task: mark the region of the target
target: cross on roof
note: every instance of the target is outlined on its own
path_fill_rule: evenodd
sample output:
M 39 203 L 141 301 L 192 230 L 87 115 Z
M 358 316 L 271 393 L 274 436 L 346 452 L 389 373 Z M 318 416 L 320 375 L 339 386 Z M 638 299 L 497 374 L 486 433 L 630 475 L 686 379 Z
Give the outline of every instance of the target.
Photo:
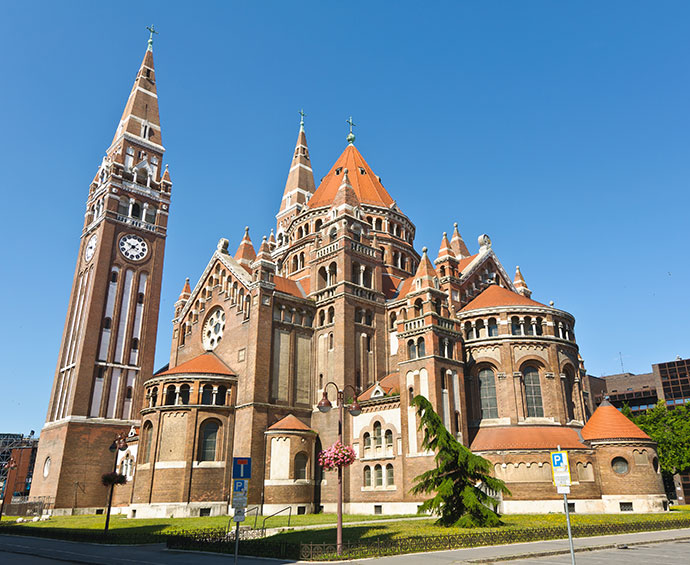
M 345 122 L 349 124 L 349 133 L 352 133 L 352 128 L 356 126 L 356 125 L 353 121 L 352 117 L 351 115 L 347 121 Z
M 298 113 L 299 113 L 300 117 L 300 126 L 304 126 L 304 118 L 306 115 L 303 110 L 302 108 Z
M 347 121 L 345 122 L 349 124 L 349 133 L 347 137 L 347 140 L 349 144 L 353 144 L 354 140 L 355 140 L 355 136 L 352 130 L 352 128 L 356 126 L 352 119 L 351 115 Z
M 150 32 L 150 36 L 148 42 L 148 50 L 152 50 L 153 44 L 153 38 L 154 34 L 158 34 L 158 33 L 155 29 L 154 25 L 152 24 L 151 26 L 147 26 L 146 29 Z

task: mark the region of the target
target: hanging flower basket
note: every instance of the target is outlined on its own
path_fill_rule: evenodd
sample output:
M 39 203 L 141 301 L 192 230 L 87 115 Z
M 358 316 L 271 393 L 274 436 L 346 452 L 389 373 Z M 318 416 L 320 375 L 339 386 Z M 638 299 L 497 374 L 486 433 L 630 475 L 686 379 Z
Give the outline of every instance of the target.
M 356 460 L 356 456 L 353 448 L 348 445 L 343 445 L 341 442 L 337 441 L 333 445 L 319 453 L 318 460 L 319 463 L 322 468 L 327 471 L 331 471 L 351 465 Z

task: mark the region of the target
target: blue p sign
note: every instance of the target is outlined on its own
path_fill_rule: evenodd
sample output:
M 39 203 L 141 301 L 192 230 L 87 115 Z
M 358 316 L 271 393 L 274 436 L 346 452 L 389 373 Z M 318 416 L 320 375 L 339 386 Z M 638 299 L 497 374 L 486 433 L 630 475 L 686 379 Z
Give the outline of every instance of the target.
M 560 453 L 557 453 L 553 454 L 553 466 L 556 467 L 562 467 L 563 465 L 563 455 Z

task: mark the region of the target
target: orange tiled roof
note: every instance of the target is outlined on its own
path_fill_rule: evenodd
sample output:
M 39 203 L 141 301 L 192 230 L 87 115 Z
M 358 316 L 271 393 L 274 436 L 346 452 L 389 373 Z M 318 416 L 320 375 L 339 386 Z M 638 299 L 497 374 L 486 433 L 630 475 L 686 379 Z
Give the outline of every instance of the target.
M 582 430 L 582 435 L 585 440 L 619 439 L 643 439 L 648 440 L 652 439 L 611 404 L 605 401 L 597 408 Z
M 462 312 L 483 308 L 503 306 L 537 306 L 544 307 L 545 305 L 525 297 L 512 291 L 494 284 L 488 287 L 461 310 Z
M 501 427 L 481 428 L 470 445 L 471 451 L 490 451 L 516 449 L 555 449 L 560 445 L 562 449 L 583 449 L 588 447 L 581 440 L 577 432 L 572 428 L 549 426 L 522 426 L 518 427 Z
M 349 179 L 359 202 L 390 207 L 394 202 L 377 177 L 354 145 L 348 145 L 329 172 L 322 180 L 317 190 L 308 202 L 308 208 L 313 208 L 332 205 L 343 179 L 342 171 L 347 168 L 349 172 Z M 340 168 L 339 174 L 335 173 Z
M 300 287 L 297 282 L 291 279 L 285 278 L 281 276 L 274 276 L 275 290 L 279 292 L 301 298 L 305 296 L 301 291 Z
M 245 226 L 245 233 L 235 254 L 234 258 L 246 268 L 256 259 L 256 252 L 249 236 L 249 228 Z M 247 269 L 248 270 L 251 274 L 251 269 Z
M 208 352 L 180 364 L 173 368 L 155 375 L 195 374 L 208 374 L 225 375 L 229 376 L 234 374 L 214 353 Z
M 391 373 L 379 381 L 378 384 L 384 392 L 386 394 L 400 394 L 399 377 L 399 373 Z M 376 389 L 376 382 L 358 396 L 358 400 L 367 400 L 371 399 L 373 393 Z
M 476 258 L 478 254 L 476 254 L 468 257 L 466 257 L 462 259 L 458 262 L 458 270 L 461 274 L 464 269 L 466 269 L 469 264 Z
M 268 430 L 284 430 L 307 431 L 313 431 L 313 430 L 293 415 L 289 414 L 280 420 L 269 427 Z
M 396 299 L 403 298 L 409 293 L 412 287 L 412 284 L 416 277 L 412 276 L 403 280 L 401 284 L 399 285 L 397 294 Z

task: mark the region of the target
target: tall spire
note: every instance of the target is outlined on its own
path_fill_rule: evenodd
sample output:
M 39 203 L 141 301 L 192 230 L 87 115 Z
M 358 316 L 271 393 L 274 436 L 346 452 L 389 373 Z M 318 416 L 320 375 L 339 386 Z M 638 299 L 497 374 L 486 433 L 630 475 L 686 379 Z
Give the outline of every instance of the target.
M 305 113 L 300 110 L 300 127 L 298 137 L 279 212 L 277 216 L 279 222 L 286 216 L 288 211 L 292 209 L 296 204 L 304 205 L 315 191 L 315 185 L 304 126 L 304 119 Z
M 413 286 L 411 292 L 425 288 L 436 288 L 435 282 L 434 282 L 437 277 L 437 273 L 427 254 L 427 247 L 422 247 L 422 255 L 418 267 L 414 276 Z
M 471 255 L 460 234 L 458 228 L 457 222 L 454 222 L 454 230 L 451 241 L 451 246 L 457 258 L 460 259 L 468 257 Z
M 148 46 L 136 77 L 112 143 L 111 148 L 124 136 L 132 138 L 136 142 L 142 142 L 154 145 L 154 149 L 163 152 L 158 103 L 152 46 L 155 30 L 151 25 Z
M 447 233 L 443 232 L 442 240 L 437 259 L 437 261 L 441 261 L 445 260 L 449 258 L 455 259 L 455 254 L 449 241 L 447 237 Z

